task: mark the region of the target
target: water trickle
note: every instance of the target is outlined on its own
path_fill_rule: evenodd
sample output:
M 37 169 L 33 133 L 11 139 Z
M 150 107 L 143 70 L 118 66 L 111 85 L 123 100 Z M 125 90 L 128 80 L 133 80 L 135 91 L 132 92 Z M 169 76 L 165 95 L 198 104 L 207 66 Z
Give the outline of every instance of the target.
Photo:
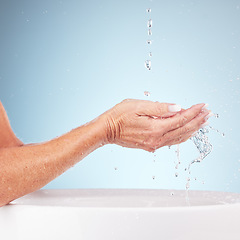
M 181 163 L 180 160 L 180 145 L 178 144 L 176 149 L 175 152 L 177 156 L 177 162 L 175 166 L 175 169 L 178 169 L 179 164 Z
M 147 23 L 147 27 L 150 28 L 152 27 L 152 19 L 149 19 Z
M 149 70 L 151 70 L 151 60 L 146 60 L 145 63 L 145 67 Z

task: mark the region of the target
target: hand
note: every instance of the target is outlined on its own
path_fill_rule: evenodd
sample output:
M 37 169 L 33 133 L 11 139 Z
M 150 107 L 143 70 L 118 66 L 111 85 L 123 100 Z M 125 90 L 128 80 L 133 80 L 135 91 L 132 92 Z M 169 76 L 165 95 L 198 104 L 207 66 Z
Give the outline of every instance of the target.
M 112 143 L 131 148 L 140 148 L 152 152 L 161 147 L 177 144 L 184 142 L 192 136 L 207 120 L 210 111 L 204 108 L 205 104 L 197 104 L 186 110 L 183 109 L 179 106 L 174 104 L 154 102 L 142 100 L 127 99 L 118 104 L 107 112 L 103 114 L 105 117 L 106 127 L 107 143 Z

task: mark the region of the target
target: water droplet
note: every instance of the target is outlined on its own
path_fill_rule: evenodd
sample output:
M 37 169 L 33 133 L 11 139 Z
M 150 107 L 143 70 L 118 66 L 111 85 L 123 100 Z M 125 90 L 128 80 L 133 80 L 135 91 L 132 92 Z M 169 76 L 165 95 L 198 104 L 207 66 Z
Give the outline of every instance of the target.
M 147 23 L 147 27 L 150 28 L 152 27 L 152 19 L 149 19 Z
M 151 70 L 151 60 L 146 60 L 145 63 L 145 67 L 149 70 Z
M 118 170 L 117 166 L 116 168 L 115 166 L 114 170 Z
M 174 194 L 174 192 L 171 192 L 171 196 L 175 195 Z
M 151 40 L 147 40 L 147 44 L 150 44 L 148 45 L 152 44 L 152 41 Z
M 176 177 L 178 177 L 178 173 L 176 171 L 175 176 Z
M 214 114 L 215 118 L 219 118 L 219 114 Z
M 152 35 L 152 32 L 150 28 L 148 30 L 148 35 Z
M 146 11 L 148 13 L 152 12 L 151 11 L 151 8 L 147 8 Z
M 152 179 L 155 180 L 155 176 L 152 176 Z
M 168 149 L 171 149 L 171 145 L 170 146 L 169 144 Z M 240 161 L 240 160 L 239 159 L 239 161 Z
M 225 133 L 222 133 L 222 136 L 225 137 Z
M 152 52 L 149 52 L 149 56 L 152 57 Z
M 148 91 L 144 91 L 144 95 L 146 96 L 150 96 L 150 92 Z

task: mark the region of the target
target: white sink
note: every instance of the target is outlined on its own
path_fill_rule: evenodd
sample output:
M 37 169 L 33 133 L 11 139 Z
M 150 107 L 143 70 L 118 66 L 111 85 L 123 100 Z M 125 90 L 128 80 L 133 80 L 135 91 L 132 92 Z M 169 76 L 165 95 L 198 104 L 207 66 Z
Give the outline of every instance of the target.
M 40 190 L 14 201 L 8 205 L 0 208 L 0 240 L 44 240 L 48 239 L 55 240 L 77 239 L 86 240 L 114 240 L 144 240 L 142 239 L 173 240 L 216 240 L 240 240 L 240 194 L 234 193 L 191 191 L 187 195 L 186 191 L 172 190 L 95 189 L 77 189 L 73 190 Z

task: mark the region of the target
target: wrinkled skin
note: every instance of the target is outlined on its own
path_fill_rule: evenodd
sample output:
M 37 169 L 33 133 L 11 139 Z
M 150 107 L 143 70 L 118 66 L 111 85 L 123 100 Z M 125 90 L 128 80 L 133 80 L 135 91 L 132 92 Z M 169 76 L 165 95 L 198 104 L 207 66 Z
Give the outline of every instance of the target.
M 159 148 L 164 146 L 178 144 L 184 142 L 188 139 L 206 122 L 209 111 L 203 108 L 205 104 L 197 104 L 186 110 L 183 109 L 178 112 L 168 112 L 168 106 L 172 104 L 147 101 L 127 99 L 117 105 L 106 113 L 107 133 L 107 139 L 108 143 L 112 143 L 131 148 L 140 148 L 152 152 Z

